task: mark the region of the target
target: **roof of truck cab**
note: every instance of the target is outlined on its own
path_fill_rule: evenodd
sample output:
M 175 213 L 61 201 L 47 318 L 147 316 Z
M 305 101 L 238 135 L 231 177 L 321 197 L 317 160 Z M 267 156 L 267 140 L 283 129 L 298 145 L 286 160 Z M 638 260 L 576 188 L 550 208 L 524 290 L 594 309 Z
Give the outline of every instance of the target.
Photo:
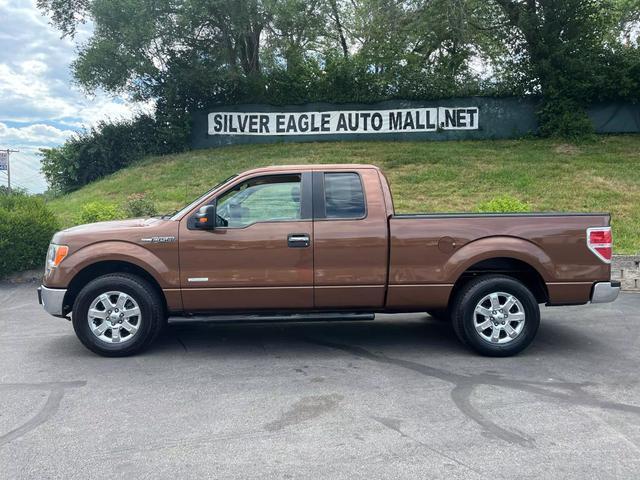
M 241 172 L 242 175 L 266 172 L 276 172 L 296 170 L 298 171 L 303 170 L 309 171 L 310 170 L 333 170 L 356 169 L 374 169 L 379 170 L 379 167 L 371 164 L 301 164 L 297 165 L 276 165 L 264 167 L 260 167 L 253 169 Z

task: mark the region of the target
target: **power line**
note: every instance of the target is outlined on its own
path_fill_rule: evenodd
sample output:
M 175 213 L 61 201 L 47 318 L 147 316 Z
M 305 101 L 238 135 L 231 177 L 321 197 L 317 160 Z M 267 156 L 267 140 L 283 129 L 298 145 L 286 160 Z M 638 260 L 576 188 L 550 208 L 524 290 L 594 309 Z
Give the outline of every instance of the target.
M 14 185 L 15 186 L 28 192 L 29 190 L 29 188 L 25 186 L 14 181 L 13 183 Z
M 43 179 L 43 177 L 41 174 L 37 173 L 26 176 L 27 177 L 23 176 L 20 177 L 20 181 L 25 182 L 36 178 Z M 15 171 L 14 173 L 14 178 L 15 176 Z
M 29 191 L 30 189 L 30 188 L 26 186 L 21 183 L 17 182 L 14 179 L 12 182 L 13 185 L 25 190 Z M 5 177 L 6 179 L 6 174 Z
M 15 181 L 15 179 L 12 179 L 12 182 L 11 182 L 13 186 L 16 186 L 29 192 L 30 191 L 32 190 L 32 187 L 28 187 L 26 186 L 22 183 Z M 3 177 L 7 178 L 6 175 Z
M 26 176 L 20 176 L 20 180 L 24 182 L 38 177 L 43 178 L 43 177 L 40 173 L 37 173 Z M 5 179 L 7 177 L 6 172 L 0 170 L 0 174 L 4 174 Z M 12 179 L 15 183 L 15 178 L 16 174 L 14 170 Z

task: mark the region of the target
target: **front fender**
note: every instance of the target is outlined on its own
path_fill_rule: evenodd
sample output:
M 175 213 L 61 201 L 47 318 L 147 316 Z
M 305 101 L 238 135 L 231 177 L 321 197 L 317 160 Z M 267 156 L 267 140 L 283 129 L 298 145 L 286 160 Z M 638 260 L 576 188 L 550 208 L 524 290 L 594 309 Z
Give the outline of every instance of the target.
M 153 244 L 149 249 L 131 242 L 110 240 L 91 244 L 71 252 L 69 256 L 63 260 L 57 268 L 53 269 L 50 275 L 45 278 L 45 284 L 51 287 L 66 288 L 74 277 L 85 268 L 93 264 L 105 261 L 120 261 L 133 264 L 143 269 L 151 275 L 163 289 L 168 288 L 179 288 L 178 249 L 170 244 Z
M 475 264 L 482 261 L 497 258 L 510 258 L 519 260 L 534 268 L 546 282 L 553 280 L 553 263 L 548 255 L 542 249 L 532 242 L 518 238 L 506 236 L 494 236 L 484 238 L 467 243 L 453 254 L 446 263 L 443 269 L 443 274 L 451 283 L 455 283 L 465 271 Z

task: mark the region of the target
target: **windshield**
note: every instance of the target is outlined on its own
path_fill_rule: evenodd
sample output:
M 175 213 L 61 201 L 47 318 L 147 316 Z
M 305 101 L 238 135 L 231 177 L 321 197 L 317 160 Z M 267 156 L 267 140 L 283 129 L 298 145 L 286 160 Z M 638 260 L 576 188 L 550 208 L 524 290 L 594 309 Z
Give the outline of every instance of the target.
M 220 182 L 210 189 L 201 195 L 181 209 L 169 214 L 163 216 L 163 218 L 169 218 L 173 219 L 175 217 L 180 216 L 187 212 L 203 200 L 214 191 L 238 176 L 238 174 L 234 174 Z

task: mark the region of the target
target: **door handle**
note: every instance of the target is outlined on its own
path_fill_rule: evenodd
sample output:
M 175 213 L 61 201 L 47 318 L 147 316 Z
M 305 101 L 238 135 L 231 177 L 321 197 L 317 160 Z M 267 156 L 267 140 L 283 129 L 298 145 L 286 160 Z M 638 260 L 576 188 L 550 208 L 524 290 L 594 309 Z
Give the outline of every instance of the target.
M 303 234 L 292 234 L 294 233 L 288 235 L 287 239 L 288 241 L 288 247 L 293 248 L 304 248 L 310 246 L 310 238 L 309 234 L 301 233 Z

